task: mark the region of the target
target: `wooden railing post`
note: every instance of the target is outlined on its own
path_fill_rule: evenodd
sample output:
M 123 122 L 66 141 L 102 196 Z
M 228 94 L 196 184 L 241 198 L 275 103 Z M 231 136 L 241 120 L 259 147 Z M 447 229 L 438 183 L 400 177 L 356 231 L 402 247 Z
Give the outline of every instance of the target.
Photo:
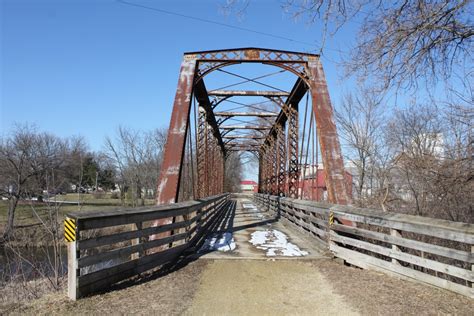
M 394 229 L 391 228 L 390 231 L 390 235 L 396 237 L 402 237 L 401 232 L 401 231 Z M 392 249 L 393 251 L 400 252 L 401 251 L 399 247 L 397 245 L 393 244 L 392 245 Z M 400 262 L 396 259 L 392 258 L 391 261 L 395 264 L 400 265 Z
M 65 239 L 67 244 L 68 266 L 68 297 L 73 300 L 77 300 L 80 296 L 78 284 L 78 279 L 80 272 L 78 265 L 78 260 L 80 253 L 77 247 L 77 238 L 79 238 L 78 221 L 70 218 L 66 218 L 64 222 L 64 229 Z
M 131 255 L 131 260 L 137 259 L 143 256 L 143 250 L 140 251 Z M 140 237 L 132 240 L 132 245 L 136 245 L 142 243 L 142 238 Z M 135 230 L 140 231 L 142 228 L 142 222 L 138 222 L 134 224 L 131 225 L 134 225 Z
M 474 245 L 471 245 L 471 257 L 474 258 Z M 471 282 L 471 289 L 472 287 L 471 292 L 473 293 L 471 293 L 474 297 L 474 282 Z M 474 263 L 471 263 L 471 272 L 472 270 L 474 274 Z

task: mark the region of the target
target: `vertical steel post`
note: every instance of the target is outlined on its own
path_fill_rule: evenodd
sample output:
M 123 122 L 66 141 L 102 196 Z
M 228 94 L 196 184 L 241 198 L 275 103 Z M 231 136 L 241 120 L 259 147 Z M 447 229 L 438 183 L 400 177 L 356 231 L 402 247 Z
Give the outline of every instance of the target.
M 258 193 L 263 193 L 263 171 L 263 150 L 261 150 L 259 151 L 258 168 Z
M 157 188 L 156 201 L 156 205 L 174 203 L 177 201 L 179 189 L 179 183 L 182 167 L 185 148 L 186 135 L 188 128 L 194 77 L 196 68 L 196 58 L 192 55 L 185 55 L 181 67 L 170 123 L 166 144 Z M 168 220 L 163 220 L 163 224 Z
M 326 81 L 322 66 L 319 57 L 308 57 L 308 72 L 310 76 L 309 84 L 311 92 L 312 102 L 312 106 L 315 117 L 324 168 L 326 172 L 326 182 L 329 202 L 337 204 L 348 204 L 350 199 L 347 193 L 346 182 L 344 176 L 344 168 L 340 145 L 334 120 L 333 110 L 330 99 Z
M 206 147 L 207 129 L 206 113 L 204 108 L 200 106 L 199 108 L 198 127 L 198 132 L 197 155 L 198 161 L 197 165 L 198 173 L 198 197 L 201 198 L 206 196 L 206 191 L 205 184 L 207 181 L 206 167 L 207 161 Z
M 174 102 L 164 153 L 160 174 L 157 186 L 156 201 L 157 205 L 173 203 L 177 202 L 180 189 L 179 187 L 182 170 L 185 151 L 186 137 L 188 129 L 194 80 L 197 63 L 194 55 L 185 55 L 182 62 Z M 169 224 L 173 223 L 173 218 L 165 218 L 154 221 L 152 226 L 157 226 Z M 171 232 L 167 232 L 150 236 L 150 241 L 164 237 L 169 236 Z M 159 250 L 166 249 L 167 245 L 156 248 Z
M 278 171 L 277 178 L 278 181 L 277 188 L 278 186 L 277 193 L 278 196 L 285 196 L 286 178 L 286 157 L 285 134 L 285 126 L 284 124 L 277 127 L 277 162 L 278 168 L 277 173 Z
M 288 196 L 292 198 L 298 198 L 298 182 L 299 176 L 298 153 L 298 143 L 299 139 L 298 120 L 299 120 L 297 107 L 290 104 L 288 116 Z

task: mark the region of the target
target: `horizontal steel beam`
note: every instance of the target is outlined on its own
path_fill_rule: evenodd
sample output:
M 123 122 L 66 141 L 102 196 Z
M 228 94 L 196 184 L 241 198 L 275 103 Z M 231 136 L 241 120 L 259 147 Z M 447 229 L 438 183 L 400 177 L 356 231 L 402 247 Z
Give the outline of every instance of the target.
M 208 95 L 211 96 L 262 96 L 266 97 L 285 96 L 289 96 L 289 92 L 275 91 L 256 91 L 236 90 L 210 90 L 212 91 L 208 91 Z
M 215 116 L 224 117 L 242 116 L 261 117 L 274 117 L 278 116 L 278 113 L 274 112 L 214 112 Z
M 223 136 L 222 138 L 227 139 L 264 139 L 266 138 L 261 136 L 245 135 L 231 135 L 227 136 Z
M 236 146 L 231 146 L 227 147 L 227 149 L 232 148 L 260 148 L 260 145 L 255 144 L 253 145 L 245 144 L 247 145 L 241 144 L 236 144 Z
M 237 139 L 233 138 L 235 139 L 226 139 L 225 142 L 229 144 L 236 144 L 236 142 L 239 142 L 244 143 L 242 142 L 253 144 L 260 144 L 259 140 L 257 139 Z
M 260 149 L 250 148 L 240 148 L 242 149 L 236 148 L 231 148 L 226 150 L 230 152 L 243 151 L 247 151 L 258 152 L 259 150 Z
M 261 126 L 243 125 L 229 125 L 227 126 L 220 126 L 221 129 L 227 130 L 240 129 L 259 130 L 268 130 L 272 128 L 271 126 Z
M 251 147 L 257 146 L 261 146 L 261 144 L 259 143 L 226 143 L 227 147 L 231 147 L 248 146 L 253 146 Z

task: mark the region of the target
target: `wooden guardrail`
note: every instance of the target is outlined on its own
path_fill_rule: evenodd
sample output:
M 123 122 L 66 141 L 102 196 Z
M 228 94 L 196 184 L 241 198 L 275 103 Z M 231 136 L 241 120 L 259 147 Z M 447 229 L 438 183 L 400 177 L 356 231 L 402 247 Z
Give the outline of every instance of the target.
M 227 203 L 229 194 L 223 194 L 198 200 L 166 205 L 149 207 L 88 212 L 84 211 L 68 213 L 65 222 L 65 235 L 68 246 L 68 296 L 74 300 L 145 272 L 156 268 L 177 258 L 187 249 L 196 245 L 216 221 Z M 175 219 L 169 224 L 153 226 L 154 220 L 167 219 Z
M 338 205 L 259 194 L 255 194 L 254 199 L 257 205 L 263 209 L 279 213 L 281 217 L 289 221 L 304 231 L 313 235 L 320 244 L 328 248 L 334 255 L 357 267 L 377 270 L 420 281 L 474 298 L 474 225 L 437 219 Z M 344 220 L 352 222 L 352 226 L 341 224 Z

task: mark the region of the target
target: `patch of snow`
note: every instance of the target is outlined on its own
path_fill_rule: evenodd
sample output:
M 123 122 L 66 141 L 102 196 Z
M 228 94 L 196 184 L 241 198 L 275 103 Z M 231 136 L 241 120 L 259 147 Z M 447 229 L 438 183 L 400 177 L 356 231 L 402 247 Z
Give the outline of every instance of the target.
M 222 234 L 216 234 L 206 239 L 203 245 L 198 252 L 203 252 L 216 251 L 214 250 L 225 252 L 229 251 L 233 251 L 236 247 L 236 246 L 232 233 L 228 232 L 226 232 Z
M 249 242 L 251 243 L 259 249 L 266 250 L 266 256 L 304 256 L 309 255 L 307 251 L 300 250 L 298 246 L 289 242 L 287 236 L 283 233 L 277 230 L 273 229 L 272 230 L 256 231 L 251 234 L 251 238 Z
M 242 203 L 243 208 L 250 209 L 255 209 L 256 211 L 256 207 L 251 203 Z

